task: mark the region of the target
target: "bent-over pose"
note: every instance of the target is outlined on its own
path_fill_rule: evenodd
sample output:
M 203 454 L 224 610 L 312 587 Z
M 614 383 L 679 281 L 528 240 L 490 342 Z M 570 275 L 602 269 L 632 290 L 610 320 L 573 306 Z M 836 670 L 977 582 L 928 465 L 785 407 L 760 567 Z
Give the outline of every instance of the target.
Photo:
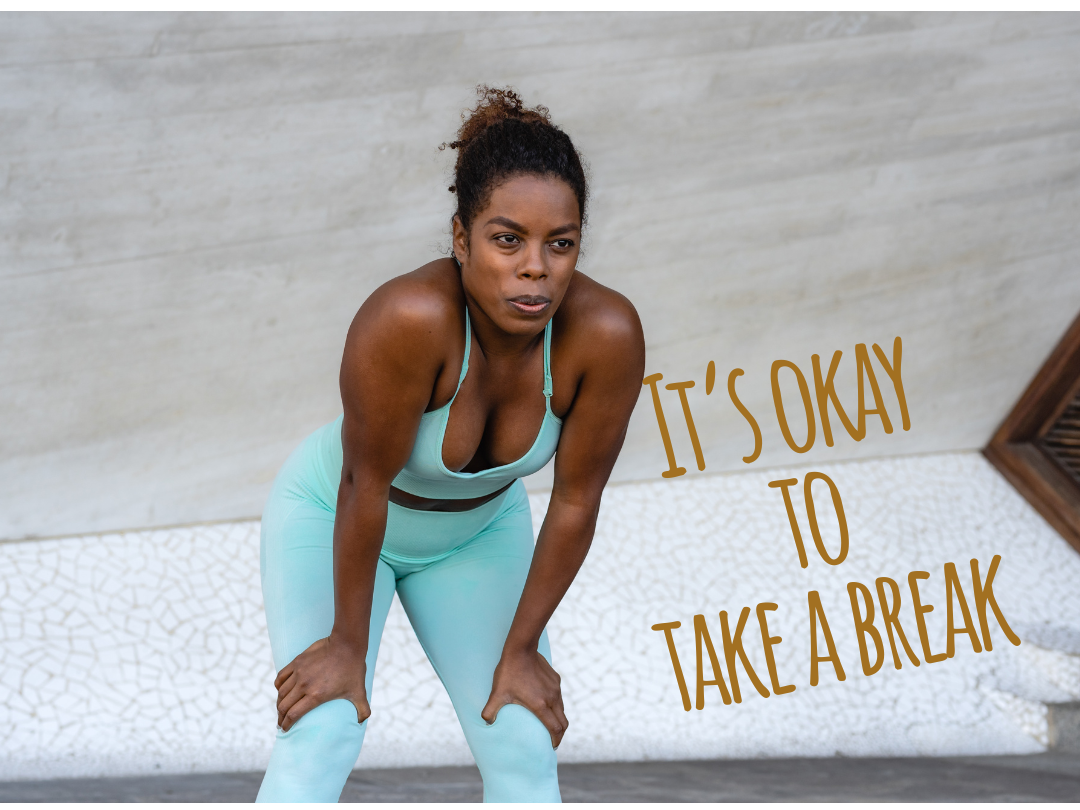
M 644 372 L 644 340 L 637 314 L 627 299 L 576 271 L 588 191 L 580 159 L 568 136 L 551 123 L 546 108 L 526 109 L 513 91 L 481 88 L 482 99 L 459 130 L 455 173 L 454 258 L 440 259 L 382 285 L 361 305 L 347 337 L 340 373 L 344 415 L 309 436 L 288 460 L 274 483 L 262 520 L 262 584 L 277 678 L 280 729 L 259 795 L 259 801 L 336 801 L 361 749 L 380 637 L 395 590 L 433 666 L 448 692 L 483 779 L 485 801 L 559 801 L 555 749 L 568 725 L 544 627 L 578 572 L 592 540 L 602 492 L 621 447 Z M 542 468 L 555 455 L 554 482 L 548 511 L 534 548 L 529 504 L 521 478 Z

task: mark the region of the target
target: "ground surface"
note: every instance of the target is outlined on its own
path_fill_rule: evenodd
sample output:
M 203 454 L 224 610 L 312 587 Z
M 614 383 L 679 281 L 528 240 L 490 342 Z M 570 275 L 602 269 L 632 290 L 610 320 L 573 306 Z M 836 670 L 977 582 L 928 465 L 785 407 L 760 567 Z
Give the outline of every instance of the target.
M 565 802 L 668 801 L 1080 801 L 1080 755 L 1047 753 L 1024 756 L 941 758 L 852 758 L 578 764 L 560 766 L 560 779 Z M 29 801 L 96 802 L 130 801 L 197 802 L 249 802 L 255 798 L 261 777 L 258 772 L 99 779 L 81 779 L 0 783 L 0 802 Z M 355 802 L 478 801 L 482 798 L 481 780 L 475 768 L 447 767 L 439 768 L 373 769 L 353 771 L 341 800 Z

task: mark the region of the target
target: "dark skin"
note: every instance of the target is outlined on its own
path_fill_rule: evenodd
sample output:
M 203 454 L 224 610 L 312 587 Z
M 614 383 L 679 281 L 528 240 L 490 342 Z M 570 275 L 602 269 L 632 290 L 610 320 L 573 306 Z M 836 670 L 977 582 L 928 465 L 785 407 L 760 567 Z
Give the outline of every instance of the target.
M 578 572 L 591 544 L 603 489 L 620 450 L 644 373 L 645 345 L 638 315 L 627 298 L 575 271 L 582 229 L 577 199 L 567 182 L 548 176 L 516 175 L 497 186 L 467 231 L 455 217 L 453 245 L 461 270 L 451 258 L 438 260 L 380 286 L 361 307 L 348 333 L 341 370 L 343 466 L 334 531 L 335 624 L 329 637 L 316 642 L 278 673 L 278 724 L 286 732 L 304 714 L 323 702 L 344 697 L 355 705 L 360 723 L 370 715 L 365 686 L 369 624 L 376 568 L 385 530 L 390 484 L 409 458 L 422 414 L 445 405 L 453 396 L 464 353 L 464 309 L 467 305 L 474 335 L 468 373 L 450 410 L 442 453 L 447 469 L 471 473 L 517 460 L 530 449 L 543 419 L 543 331 L 552 320 L 552 411 L 563 420 L 550 502 L 525 585 L 481 716 L 491 724 L 502 706 L 514 702 L 532 711 L 544 724 L 557 748 L 567 727 L 558 675 L 537 650 L 541 633 Z

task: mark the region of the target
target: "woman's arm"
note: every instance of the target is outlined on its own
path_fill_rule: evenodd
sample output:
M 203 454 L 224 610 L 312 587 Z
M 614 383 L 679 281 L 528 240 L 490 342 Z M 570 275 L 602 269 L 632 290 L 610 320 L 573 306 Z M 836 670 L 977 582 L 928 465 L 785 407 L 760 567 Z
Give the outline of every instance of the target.
M 444 359 L 439 340 L 431 338 L 451 327 L 445 324 L 447 308 L 410 281 L 396 279 L 375 292 L 360 309 L 350 329 L 342 361 L 340 383 L 344 412 L 342 435 L 343 463 L 337 502 L 333 541 L 335 618 L 330 636 L 314 643 L 278 673 L 278 723 L 286 732 L 299 718 L 319 704 L 341 697 L 353 701 L 360 723 L 369 716 L 365 685 L 367 648 L 374 581 L 386 525 L 388 493 L 392 481 L 407 460 Z
M 640 321 L 631 304 L 623 297 L 604 289 L 606 301 L 587 315 L 587 324 L 573 345 L 582 347 L 584 368 L 575 398 L 564 422 L 555 461 L 555 478 L 547 514 L 540 532 L 527 580 L 495 675 L 490 699 L 481 714 L 488 723 L 494 722 L 499 708 L 507 703 L 519 703 L 537 715 L 551 733 L 553 746 L 557 747 L 568 725 L 563 710 L 558 676 L 537 651 L 540 635 L 582 565 L 592 540 L 603 490 L 621 448 L 629 419 L 641 389 L 645 362 L 645 346 Z

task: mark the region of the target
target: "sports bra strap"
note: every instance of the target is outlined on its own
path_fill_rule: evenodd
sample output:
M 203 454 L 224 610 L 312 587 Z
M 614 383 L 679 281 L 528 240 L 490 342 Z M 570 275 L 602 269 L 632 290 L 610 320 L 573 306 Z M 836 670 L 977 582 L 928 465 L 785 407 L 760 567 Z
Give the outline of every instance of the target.
M 550 319 L 545 328 L 544 345 L 544 385 L 543 394 L 547 400 L 552 396 L 552 381 L 550 369 L 551 324 Z
M 545 328 L 544 343 L 544 385 L 543 394 L 547 400 L 552 396 L 553 391 L 550 367 L 551 329 L 552 325 L 550 319 Z M 465 348 L 462 366 L 454 396 L 451 401 L 455 398 L 468 372 L 471 344 L 471 328 L 468 310 L 466 306 L 465 313 Z
M 459 376 L 457 387 L 455 391 L 454 397 L 456 397 L 458 391 L 467 374 L 469 363 L 471 344 L 471 329 L 468 310 L 466 306 L 465 313 L 465 348 L 462 367 Z

